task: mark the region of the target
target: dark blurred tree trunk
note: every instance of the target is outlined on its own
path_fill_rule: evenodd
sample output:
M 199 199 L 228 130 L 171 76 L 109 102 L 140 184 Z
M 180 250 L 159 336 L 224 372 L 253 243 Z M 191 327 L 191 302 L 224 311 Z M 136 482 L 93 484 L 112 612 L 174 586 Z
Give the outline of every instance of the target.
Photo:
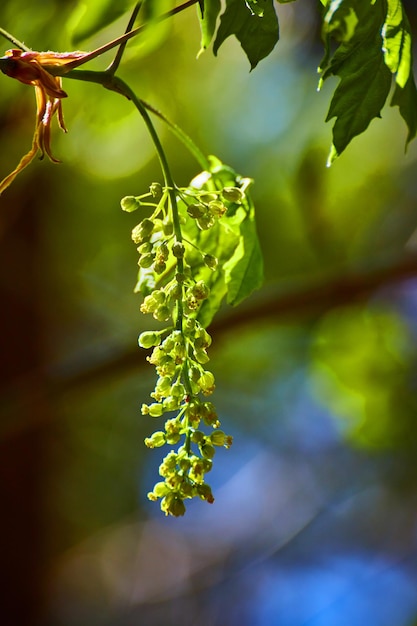
M 4 415 L 0 429 L 1 560 L 0 588 L 2 593 L 1 606 L 2 623 L 19 626 L 35 626 L 41 622 L 44 594 L 43 590 L 46 570 L 43 482 L 45 470 L 46 427 L 35 425 L 46 423 L 40 418 L 47 408 L 34 396 L 30 399 L 17 391 L 22 380 L 31 379 L 31 388 L 41 390 L 43 380 L 33 373 L 41 371 L 41 326 L 37 308 L 39 289 L 38 247 L 40 224 L 39 216 L 41 192 L 34 197 L 22 195 L 18 197 L 11 192 L 1 199 L 0 289 L 1 307 L 0 318 L 1 322 L 0 403 Z M 24 188 L 20 187 L 21 193 L 25 193 Z

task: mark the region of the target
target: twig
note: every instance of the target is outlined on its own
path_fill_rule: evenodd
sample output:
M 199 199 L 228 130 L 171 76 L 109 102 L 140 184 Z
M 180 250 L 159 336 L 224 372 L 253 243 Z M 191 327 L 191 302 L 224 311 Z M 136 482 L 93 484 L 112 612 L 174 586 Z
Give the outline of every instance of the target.
M 128 41 L 124 41 L 120 46 L 116 54 L 114 59 L 110 65 L 105 69 L 108 74 L 114 75 L 117 70 L 119 66 L 125 49 Z M 126 29 L 125 34 L 132 31 L 134 24 L 142 6 L 142 1 L 139 1 L 135 6 L 129 21 Z
M 18 48 L 27 52 L 30 52 L 31 50 L 30 48 L 26 46 L 26 45 L 4 29 L 0 27 L 0 35 L 1 35 L 15 46 Z
M 130 39 L 144 31 L 150 24 L 143 24 L 106 44 L 83 56 L 58 68 L 54 69 L 53 73 L 56 75 L 63 75 L 65 72 L 75 68 L 97 57 L 119 45 L 125 43 Z M 169 18 L 185 10 L 198 2 L 198 0 L 188 0 L 188 1 L 152 20 L 152 22 L 159 22 Z

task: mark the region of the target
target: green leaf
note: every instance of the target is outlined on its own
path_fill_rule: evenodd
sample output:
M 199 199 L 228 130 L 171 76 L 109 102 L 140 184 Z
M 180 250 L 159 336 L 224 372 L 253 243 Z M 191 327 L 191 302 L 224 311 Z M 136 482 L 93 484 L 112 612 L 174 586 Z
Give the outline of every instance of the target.
M 264 2 L 261 1 L 263 0 L 245 0 L 246 4 L 253 15 L 256 15 L 260 17 L 263 17 L 264 13 Z
M 385 62 L 382 47 L 381 29 L 384 23 L 384 2 L 380 0 L 333 0 L 329 5 L 324 17 L 323 33 L 326 38 L 332 37 L 341 43 L 332 58 L 325 57 L 326 67 L 321 66 L 322 82 L 333 74 L 339 76 L 341 80 L 332 99 L 326 121 L 336 117 L 336 121 L 333 128 L 333 144 L 328 163 L 332 162 L 336 156 L 340 155 L 354 137 L 364 132 L 374 118 L 379 117 L 389 92 L 391 83 L 391 73 Z
M 226 0 L 226 8 L 222 16 L 213 47 L 213 51 L 216 56 L 220 45 L 231 35 L 236 36 L 248 58 L 252 69 L 264 58 L 270 54 L 279 38 L 279 32 L 278 19 L 273 4 L 273 0 L 257 0 L 257 14 L 252 13 L 247 3 L 243 0 Z M 256 3 L 252 3 L 253 8 Z
M 262 284 L 263 276 L 263 261 L 256 231 L 254 206 L 247 189 L 251 181 L 241 177 L 231 168 L 223 163 L 215 157 L 209 157 L 210 169 L 195 178 L 189 186 L 190 191 L 197 189 L 210 192 L 222 190 L 226 187 L 237 187 L 244 191 L 244 199 L 242 203 L 226 201 L 227 211 L 212 227 L 206 230 L 200 230 L 194 220 L 189 218 L 183 198 L 179 198 L 179 208 L 185 219 L 182 227 L 184 239 L 194 244 L 186 249 L 186 260 L 193 268 L 193 277 L 197 280 L 204 280 L 210 290 L 210 297 L 203 302 L 198 313 L 198 319 L 204 327 L 208 326 L 225 298 L 229 304 L 236 305 Z M 218 259 L 217 269 L 213 271 L 204 264 L 202 253 L 212 255 Z
M 206 328 L 211 322 L 227 293 L 227 288 L 223 266 L 233 254 L 239 242 L 239 238 L 226 227 L 224 221 L 224 217 L 209 230 L 203 231 L 198 228 L 194 221 L 188 218 L 186 223 L 183 227 L 183 233 L 186 239 L 193 242 L 194 247 L 188 248 L 186 254 L 187 261 L 193 268 L 193 275 L 196 280 L 204 280 L 210 290 L 210 297 L 203 302 L 198 314 L 198 320 Z M 214 272 L 204 265 L 200 251 L 215 256 L 218 261 L 218 267 Z
M 388 0 L 388 8 L 387 15 L 382 32 L 384 47 L 385 62 L 391 71 L 396 74 L 396 86 L 390 106 L 398 105 L 400 113 L 408 127 L 407 145 L 415 137 L 417 130 L 417 91 L 413 75 L 413 64 L 412 41 L 410 25 L 400 0 Z
M 208 48 L 214 35 L 216 28 L 217 18 L 220 12 L 221 6 L 220 0 L 204 0 L 204 12 L 199 6 L 198 13 L 201 31 L 201 47 L 199 55 Z
M 396 82 L 402 87 L 404 87 L 408 79 L 411 69 L 412 54 L 411 45 L 411 35 L 408 21 L 406 17 L 400 0 L 387 0 L 388 4 L 388 9 L 386 19 L 382 31 L 385 61 L 391 72 L 397 73 L 397 77 Z
M 227 298 L 227 302 L 232 305 L 237 305 L 263 284 L 263 259 L 257 235 L 254 216 L 254 212 L 250 211 L 240 226 L 239 239 L 239 243 L 234 254 L 229 261 L 225 263 L 223 268 L 225 272 L 226 280 L 226 284 L 228 289 Z
M 408 134 L 406 142 L 406 146 L 416 136 L 417 130 L 417 88 L 413 77 L 411 74 L 406 84 L 402 89 L 397 83 L 391 102 L 391 106 L 398 106 L 401 115 L 405 121 L 408 127 Z

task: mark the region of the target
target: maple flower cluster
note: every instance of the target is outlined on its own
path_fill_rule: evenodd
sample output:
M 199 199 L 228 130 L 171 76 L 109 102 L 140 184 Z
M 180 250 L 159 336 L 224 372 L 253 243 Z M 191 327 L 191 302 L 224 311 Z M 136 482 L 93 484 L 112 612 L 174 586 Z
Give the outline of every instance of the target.
M 161 479 L 147 496 L 152 501 L 160 500 L 161 509 L 168 515 L 179 516 L 185 513 L 185 499 L 197 497 L 210 503 L 215 500 L 205 475 L 211 470 L 216 447 L 230 448 L 233 438 L 220 430 L 220 422 L 214 404 L 207 399 L 215 389 L 215 375 L 206 367 L 209 360 L 208 351 L 212 338 L 199 321 L 199 312 L 211 293 L 205 280 L 201 279 L 188 260 L 190 253 L 199 256 L 201 265 L 210 273 L 217 270 L 218 262 L 215 256 L 200 251 L 196 245 L 185 239 L 179 239 L 173 226 L 170 194 L 168 189 L 154 182 L 149 193 L 138 197 L 130 196 L 123 198 L 121 205 L 124 210 L 130 212 L 142 207 L 151 207 L 153 211 L 150 217 L 143 218 L 131 233 L 139 254 L 139 280 L 137 289 L 144 297 L 140 309 L 143 314 L 151 314 L 156 321 L 168 324 L 161 330 L 142 331 L 138 340 L 140 347 L 152 350 L 147 360 L 156 368 L 157 380 L 151 396 L 153 402 L 142 405 L 141 414 L 156 418 L 166 415 L 164 429 L 155 432 L 144 441 L 149 448 L 158 448 L 165 445 L 179 446 L 176 451 L 172 450 L 165 456 L 159 468 Z M 241 191 L 235 187 L 218 192 L 210 193 L 193 191 L 190 199 L 185 192 L 182 196 L 184 220 L 192 218 L 200 231 L 209 230 L 228 210 L 223 201 L 224 197 L 241 198 Z

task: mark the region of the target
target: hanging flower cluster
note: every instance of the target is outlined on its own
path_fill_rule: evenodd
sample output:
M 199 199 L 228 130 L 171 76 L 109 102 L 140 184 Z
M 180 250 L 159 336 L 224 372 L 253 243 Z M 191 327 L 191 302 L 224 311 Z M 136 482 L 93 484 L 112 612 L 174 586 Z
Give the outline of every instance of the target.
M 149 448 L 179 445 L 178 449 L 169 452 L 159 467 L 159 473 L 162 479 L 148 495 L 150 500 L 161 500 L 161 509 L 168 515 L 179 516 L 185 513 L 185 500 L 196 496 L 212 504 L 214 498 L 210 487 L 206 481 L 206 474 L 211 470 L 216 447 L 231 447 L 232 438 L 220 429 L 220 423 L 214 404 L 206 399 L 215 389 L 215 377 L 207 367 L 209 360 L 207 350 L 211 343 L 211 337 L 199 320 L 199 315 L 210 294 L 208 274 L 220 271 L 217 258 L 199 248 L 196 235 L 190 241 L 182 235 L 191 227 L 200 232 L 209 231 L 222 219 L 231 203 L 240 203 L 245 195 L 238 187 L 228 187 L 218 191 L 199 190 L 191 187 L 175 190 L 180 208 L 179 220 L 183 230 L 175 228 L 172 215 L 170 190 L 155 182 L 148 193 L 138 197 L 128 196 L 121 201 L 122 209 L 129 212 L 139 209 L 152 211 L 151 216 L 143 218 L 131 233 L 139 254 L 139 279 L 137 289 L 145 296 L 140 309 L 142 313 L 151 314 L 156 321 L 167 324 L 162 330 L 151 330 L 141 333 L 138 340 L 141 347 L 152 350 L 147 360 L 155 367 L 158 378 L 151 396 L 154 402 L 142 405 L 142 414 L 157 418 L 165 416 L 164 430 L 158 430 L 144 441 Z

